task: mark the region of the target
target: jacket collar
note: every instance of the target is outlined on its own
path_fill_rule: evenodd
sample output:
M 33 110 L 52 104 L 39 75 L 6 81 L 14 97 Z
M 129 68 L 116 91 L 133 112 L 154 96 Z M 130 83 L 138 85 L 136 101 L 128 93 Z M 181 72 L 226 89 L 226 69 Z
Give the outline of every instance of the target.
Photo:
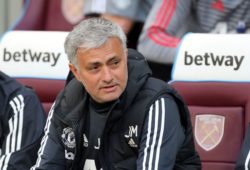
M 128 49 L 128 80 L 127 85 L 123 93 L 116 103 L 115 109 L 121 110 L 125 110 L 129 107 L 140 90 L 151 74 L 151 70 L 150 70 L 146 60 L 140 53 L 132 49 Z M 87 111 L 86 109 L 88 105 L 89 100 L 89 96 L 84 88 L 81 83 L 74 78 L 66 87 L 58 99 L 57 103 L 55 107 L 55 113 L 57 113 L 61 120 L 68 122 L 72 122 L 80 120 L 81 116 Z M 111 115 L 111 119 L 115 120 L 119 117 L 121 113 L 116 115 Z

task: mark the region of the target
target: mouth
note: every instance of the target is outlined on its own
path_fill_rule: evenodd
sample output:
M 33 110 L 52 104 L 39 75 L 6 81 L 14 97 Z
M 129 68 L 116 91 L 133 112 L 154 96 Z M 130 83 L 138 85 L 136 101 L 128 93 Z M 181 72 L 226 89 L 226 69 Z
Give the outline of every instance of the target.
M 109 93 L 116 91 L 118 85 L 116 84 L 114 85 L 104 86 L 100 89 L 104 90 L 104 92 Z

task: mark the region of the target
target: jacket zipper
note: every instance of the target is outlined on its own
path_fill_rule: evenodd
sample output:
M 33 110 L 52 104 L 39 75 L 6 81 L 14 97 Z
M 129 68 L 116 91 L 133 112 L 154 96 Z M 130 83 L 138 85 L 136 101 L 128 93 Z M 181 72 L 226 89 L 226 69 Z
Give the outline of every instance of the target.
M 80 165 L 80 162 L 78 162 L 82 160 L 79 160 L 79 156 L 77 156 L 79 153 L 81 148 L 80 146 L 79 129 L 79 125 L 78 121 L 72 121 L 72 126 L 75 136 L 75 145 L 76 143 L 74 154 L 75 152 L 75 156 L 74 159 L 72 163 L 72 168 L 70 169 L 75 170 L 73 169 L 78 170 L 78 165 Z
M 119 102 L 119 100 L 117 100 L 112 106 L 109 111 L 107 115 L 107 119 L 105 124 L 103 133 L 101 139 L 101 147 L 102 145 L 100 152 L 100 160 L 102 165 L 103 170 L 110 170 L 111 166 L 111 165 L 107 164 L 111 161 L 107 160 L 109 159 L 109 148 L 107 147 L 108 145 L 105 147 L 105 144 L 109 143 L 108 142 L 108 132 L 106 128 L 106 125 L 109 119 L 109 116 L 115 107 Z

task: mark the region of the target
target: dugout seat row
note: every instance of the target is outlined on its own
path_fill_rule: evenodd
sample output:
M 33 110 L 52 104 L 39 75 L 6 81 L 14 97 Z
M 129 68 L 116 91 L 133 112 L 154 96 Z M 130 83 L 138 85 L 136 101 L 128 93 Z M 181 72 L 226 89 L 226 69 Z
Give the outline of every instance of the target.
M 55 32 L 37 31 L 8 31 L 2 38 L 0 42 L 0 70 L 12 77 L 24 85 L 33 89 L 37 94 L 41 102 L 45 109 L 46 113 L 48 113 L 58 93 L 63 89 L 65 85 L 65 81 L 69 71 L 68 65 L 68 61 L 65 53 L 63 47 L 64 40 L 68 32 Z
M 250 35 L 225 35 L 203 34 L 190 34 L 183 39 L 175 60 L 172 72 L 172 81 L 169 82 L 182 96 L 189 108 L 191 115 L 194 133 L 195 143 L 196 148 L 201 157 L 203 170 L 234 170 L 236 161 L 237 160 L 247 127 L 250 121 L 250 51 L 248 50 Z M 240 46 L 238 42 L 241 42 Z

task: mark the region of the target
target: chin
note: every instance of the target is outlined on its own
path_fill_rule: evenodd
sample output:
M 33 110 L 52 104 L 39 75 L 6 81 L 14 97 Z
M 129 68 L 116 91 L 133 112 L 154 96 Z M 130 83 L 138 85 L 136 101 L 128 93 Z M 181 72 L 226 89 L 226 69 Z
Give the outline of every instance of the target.
M 102 100 L 103 102 L 104 103 L 113 101 L 118 99 L 120 95 L 118 96 L 116 96 L 108 97 Z

